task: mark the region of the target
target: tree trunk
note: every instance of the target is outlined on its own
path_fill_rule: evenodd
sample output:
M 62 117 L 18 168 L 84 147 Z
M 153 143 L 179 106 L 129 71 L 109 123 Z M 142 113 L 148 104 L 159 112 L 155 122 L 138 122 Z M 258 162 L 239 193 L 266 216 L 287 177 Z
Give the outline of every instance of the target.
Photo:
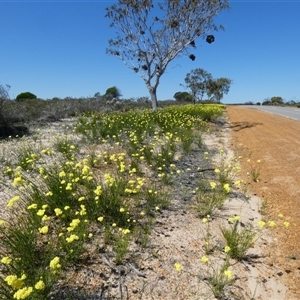
M 156 112 L 158 107 L 158 102 L 157 100 L 156 89 L 152 87 L 148 89 L 150 90 L 149 91 L 152 104 L 152 108 L 154 112 Z

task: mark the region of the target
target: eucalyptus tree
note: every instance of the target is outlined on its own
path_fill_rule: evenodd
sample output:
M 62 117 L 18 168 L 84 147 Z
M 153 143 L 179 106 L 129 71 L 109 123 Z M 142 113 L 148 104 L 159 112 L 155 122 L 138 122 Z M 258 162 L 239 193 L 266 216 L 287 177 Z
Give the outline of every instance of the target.
M 230 89 L 230 87 L 233 81 L 231 79 L 222 77 L 220 78 L 214 79 L 209 82 L 207 92 L 208 96 L 215 100 L 216 102 L 220 102 L 224 95 L 228 93 Z
M 214 21 L 215 17 L 222 11 L 229 8 L 228 0 L 164 0 L 160 1 L 146 0 L 118 0 L 118 3 L 106 8 L 106 16 L 110 21 L 110 26 L 117 30 L 115 37 L 109 40 L 109 46 L 107 53 L 120 59 L 125 65 L 136 73 L 143 79 L 150 94 L 153 110 L 157 110 L 157 89 L 161 77 L 165 72 L 169 63 L 177 57 L 183 55 L 187 55 L 191 60 L 195 60 L 196 56 L 194 54 L 190 54 L 190 50 L 196 47 L 196 39 L 200 38 L 205 39 L 209 43 L 214 42 L 215 38 L 211 33 L 223 27 L 222 25 L 217 26 Z
M 205 93 L 207 93 L 208 88 L 208 84 L 211 82 L 212 78 L 213 78 L 211 74 L 203 69 L 199 68 L 195 68 L 197 69 L 194 69 L 190 72 L 186 74 L 186 76 L 184 80 L 186 85 L 186 88 L 190 89 L 193 96 L 193 99 L 194 103 L 198 100 L 202 100 Z

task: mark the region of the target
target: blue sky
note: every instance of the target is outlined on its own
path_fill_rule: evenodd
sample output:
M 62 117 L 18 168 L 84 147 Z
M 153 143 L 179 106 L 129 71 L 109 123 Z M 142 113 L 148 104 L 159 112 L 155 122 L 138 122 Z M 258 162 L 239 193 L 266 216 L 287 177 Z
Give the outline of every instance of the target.
M 103 95 L 108 87 L 117 86 L 125 98 L 148 96 L 148 91 L 142 79 L 116 58 L 106 54 L 109 38 L 114 36 L 114 29 L 109 28 L 109 21 L 105 17 L 105 7 L 112 5 L 117 1 L 26 1 L 0 0 L 0 83 L 11 85 L 10 94 L 12 99 L 22 92 L 29 91 L 44 99 L 71 97 L 91 97 L 97 92 Z M 214 78 L 225 77 L 232 79 L 233 83 L 229 92 L 223 99 L 223 103 L 237 103 L 249 101 L 258 102 L 273 96 L 280 96 L 287 100 L 300 101 L 300 28 L 299 16 L 300 12 L 300 1 L 239 1 L 230 1 L 231 10 L 222 12 L 215 21 L 224 25 L 226 30 L 214 33 L 216 40 L 211 45 L 202 40 L 196 40 L 197 48 L 191 52 L 196 55 L 196 60 L 192 61 L 187 57 L 181 57 L 173 61 L 161 79 L 157 92 L 159 100 L 173 99 L 173 95 L 178 91 L 185 91 L 181 85 L 187 73 L 196 68 L 202 68 L 211 73 Z

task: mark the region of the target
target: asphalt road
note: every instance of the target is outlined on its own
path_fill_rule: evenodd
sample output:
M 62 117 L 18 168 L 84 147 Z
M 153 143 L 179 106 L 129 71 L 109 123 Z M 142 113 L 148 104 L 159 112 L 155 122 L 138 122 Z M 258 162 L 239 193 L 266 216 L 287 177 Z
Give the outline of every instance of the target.
M 267 106 L 250 105 L 246 105 L 242 107 L 245 107 L 255 109 L 256 109 L 267 112 L 277 115 L 300 121 L 300 108 L 292 107 L 285 107 Z

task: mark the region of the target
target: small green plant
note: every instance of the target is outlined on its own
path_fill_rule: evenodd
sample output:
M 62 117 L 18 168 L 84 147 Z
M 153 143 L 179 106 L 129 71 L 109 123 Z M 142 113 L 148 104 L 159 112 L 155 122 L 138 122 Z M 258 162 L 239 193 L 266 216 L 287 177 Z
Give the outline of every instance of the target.
M 206 217 L 202 219 L 202 221 L 205 225 L 206 223 L 206 231 L 204 237 L 204 246 L 205 254 L 207 255 L 211 254 L 214 250 L 214 248 L 211 244 L 211 239 L 212 235 L 210 229 L 210 215 L 207 215 Z
M 113 247 L 113 249 L 116 255 L 115 259 L 117 265 L 121 264 L 125 256 L 129 251 L 129 248 L 128 250 L 130 240 L 130 236 L 128 233 L 131 231 L 127 229 L 121 229 L 115 236 L 115 241 Z
M 27 146 L 23 147 L 21 147 L 16 155 L 17 157 L 17 163 L 23 170 L 28 171 L 33 169 L 37 160 L 39 159 L 39 157 L 34 151 L 31 147 Z
M 182 145 L 182 148 L 185 153 L 189 153 L 191 151 L 191 147 L 194 140 L 194 136 L 191 130 L 186 130 L 186 131 L 182 133 L 181 141 Z
M 224 239 L 226 243 L 230 249 L 229 253 L 230 257 L 238 260 L 242 260 L 246 255 L 247 251 L 253 243 L 256 233 L 254 229 L 250 225 L 246 225 L 242 228 L 240 221 L 240 216 L 236 216 L 228 218 L 229 225 L 230 223 L 229 227 L 221 227 L 221 231 Z
M 250 176 L 253 182 L 258 182 L 260 177 L 261 171 L 261 160 L 257 160 L 256 162 L 252 161 L 250 158 L 246 160 L 250 165 L 250 169 L 248 173 Z
M 222 208 L 224 204 L 226 197 L 227 194 L 221 186 L 216 183 L 212 181 L 211 183 L 210 181 L 210 186 L 208 187 L 206 183 L 202 182 L 199 185 L 196 195 L 195 207 L 198 212 L 200 217 L 204 217 L 208 215 L 213 215 L 216 210 Z
M 66 157 L 68 159 L 74 159 L 74 157 L 75 153 L 78 148 L 77 146 L 72 143 L 72 142 L 67 139 L 60 139 L 55 143 L 55 147 L 58 152 L 62 153 L 62 155 Z
M 218 263 L 213 264 L 210 260 L 210 258 L 206 256 L 202 256 L 201 261 L 203 264 L 208 265 L 208 269 L 205 276 L 201 276 L 207 284 L 212 292 L 215 298 L 220 299 L 225 299 L 225 287 L 229 286 L 233 284 L 235 280 L 235 278 L 232 272 L 229 268 L 230 266 L 228 253 L 230 252 L 230 248 L 227 246 L 225 249 L 226 256 L 224 261 L 220 267 L 216 266 Z
M 235 279 L 230 269 L 228 269 L 229 265 L 228 261 L 224 261 L 226 262 L 218 269 L 212 268 L 212 271 L 208 278 L 207 283 L 213 294 L 215 298 L 220 299 L 224 299 L 225 295 L 225 289 L 226 287 L 231 285 L 234 283 Z

